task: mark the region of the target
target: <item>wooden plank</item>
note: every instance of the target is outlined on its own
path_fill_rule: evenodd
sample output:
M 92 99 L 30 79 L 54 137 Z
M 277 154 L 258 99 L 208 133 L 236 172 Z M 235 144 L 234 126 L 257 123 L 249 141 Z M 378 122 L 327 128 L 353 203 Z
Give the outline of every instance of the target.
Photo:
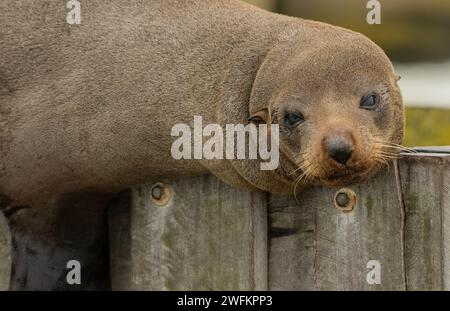
M 449 212 L 450 206 L 449 201 L 450 195 L 449 186 L 450 154 L 441 153 L 440 155 L 435 154 L 432 156 L 412 155 L 404 159 L 400 164 L 400 168 L 403 198 L 406 213 L 405 236 L 405 257 L 407 276 L 407 290 L 449 290 L 449 273 L 448 269 L 450 264 L 449 247 L 449 233 L 450 225 Z
M 312 187 L 300 193 L 300 203 L 287 196 L 269 196 L 270 247 L 267 261 L 267 231 L 266 196 L 261 193 L 250 193 L 227 186 L 211 176 L 184 179 L 168 183 L 172 192 L 167 204 L 162 205 L 151 198 L 152 184 L 137 187 L 119 197 L 109 210 L 111 249 L 111 265 L 113 289 L 138 290 L 247 290 L 259 289 L 284 290 L 450 290 L 450 172 L 449 165 L 450 157 L 445 148 L 432 149 L 409 155 L 365 183 L 351 187 L 357 198 L 356 207 L 349 213 L 336 209 L 334 196 L 338 188 Z M 368 273 L 374 268 L 366 265 L 374 260 L 380 263 L 381 284 L 368 284 Z
M 0 291 L 8 290 L 9 288 L 10 277 L 11 261 L 11 239 L 9 229 L 6 220 L 0 211 Z
M 194 178 L 188 178 L 172 182 L 166 182 L 170 187 L 171 194 L 167 204 L 159 206 L 158 201 L 152 200 L 152 185 L 148 184 L 136 187 L 131 192 L 131 206 L 127 203 L 128 199 L 122 197 L 112 204 L 108 212 L 110 234 L 112 289 L 117 290 L 267 290 L 267 227 L 266 194 L 246 192 L 226 185 L 212 176 L 201 176 Z
M 298 205 L 292 198 L 272 196 L 269 209 L 271 229 L 269 268 L 269 289 L 275 290 L 404 290 L 401 244 L 401 214 L 395 189 L 395 177 L 392 169 L 367 182 L 351 188 L 356 194 L 358 199 L 356 207 L 349 214 L 336 209 L 333 198 L 337 188 L 316 187 L 307 189 L 300 194 Z M 372 260 L 377 260 L 381 266 L 381 284 L 367 284 L 368 262 Z
M 443 170 L 442 185 L 442 199 L 441 203 L 443 207 L 442 212 L 442 238 L 443 242 L 442 251 L 443 265 L 442 263 L 443 277 L 443 282 L 442 286 L 445 291 L 450 291 L 450 166 L 449 161 L 448 157 Z M 449 150 L 450 153 L 450 147 Z
M 351 213 L 343 213 L 335 208 L 333 200 L 336 190 L 319 187 L 308 189 L 301 193 L 299 205 L 291 198 L 276 196 L 271 196 L 269 207 L 270 226 L 269 289 L 276 290 L 409 290 L 449 289 L 450 281 L 450 230 L 449 155 L 445 153 L 445 149 L 441 149 L 437 152 L 409 155 L 399 161 L 399 181 L 396 177 L 394 169 L 382 173 L 365 183 L 352 187 L 358 198 L 357 206 Z M 368 284 L 366 278 L 369 271 L 366 264 L 370 260 L 378 260 L 381 266 L 381 284 Z M 397 191 L 397 183 L 401 184 L 400 191 Z
M 413 148 L 418 152 L 416 153 L 440 153 L 449 154 L 450 152 L 450 146 L 428 146 L 426 147 L 417 147 Z

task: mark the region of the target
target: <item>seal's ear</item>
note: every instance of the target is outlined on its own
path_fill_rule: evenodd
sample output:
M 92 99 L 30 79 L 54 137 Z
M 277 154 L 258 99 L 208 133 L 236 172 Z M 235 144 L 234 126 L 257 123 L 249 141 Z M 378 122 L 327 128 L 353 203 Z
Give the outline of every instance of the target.
M 247 119 L 250 122 L 263 122 L 267 124 L 270 124 L 271 122 L 271 118 L 270 113 L 268 108 L 265 108 L 257 112 L 251 116 Z
M 396 75 L 396 82 L 400 81 L 402 77 L 400 75 Z

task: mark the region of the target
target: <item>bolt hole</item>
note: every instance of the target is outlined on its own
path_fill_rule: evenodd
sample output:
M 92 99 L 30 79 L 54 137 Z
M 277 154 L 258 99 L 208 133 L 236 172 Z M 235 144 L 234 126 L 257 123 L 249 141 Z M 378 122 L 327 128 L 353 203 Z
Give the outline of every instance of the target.
M 151 199 L 154 204 L 158 206 L 164 206 L 168 204 L 172 196 L 172 191 L 170 185 L 165 184 L 160 182 L 158 182 L 152 186 L 150 191 Z
M 357 197 L 354 191 L 350 189 L 346 188 L 342 188 L 335 193 L 334 200 L 335 207 L 343 212 L 347 213 L 352 211 L 355 207 L 357 202 Z

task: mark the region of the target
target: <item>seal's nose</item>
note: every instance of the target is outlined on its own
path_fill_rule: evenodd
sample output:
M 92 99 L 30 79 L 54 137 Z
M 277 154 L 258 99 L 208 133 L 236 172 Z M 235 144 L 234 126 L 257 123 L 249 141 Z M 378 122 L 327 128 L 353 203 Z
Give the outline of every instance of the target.
M 341 142 L 332 142 L 327 148 L 328 153 L 330 157 L 339 163 L 344 164 L 344 165 L 347 163 L 351 156 L 352 151 L 347 144 L 345 144 Z
M 324 142 L 324 146 L 326 151 L 331 158 L 335 161 L 339 163 L 344 165 L 348 162 L 351 157 L 353 150 L 353 143 L 351 138 L 348 135 L 342 136 L 341 135 L 337 136 L 333 135 L 325 137 Z

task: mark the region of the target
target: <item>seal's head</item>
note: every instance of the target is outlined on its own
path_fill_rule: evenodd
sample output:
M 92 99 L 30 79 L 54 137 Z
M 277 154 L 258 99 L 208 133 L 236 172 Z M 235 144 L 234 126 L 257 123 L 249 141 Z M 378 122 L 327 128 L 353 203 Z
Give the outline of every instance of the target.
M 391 62 L 379 47 L 361 34 L 334 27 L 316 34 L 321 40 L 310 38 L 287 42 L 279 45 L 268 53 L 258 72 L 253 88 L 250 105 L 250 114 L 271 123 L 278 123 L 280 130 L 281 172 L 293 181 L 305 183 L 317 183 L 333 186 L 346 185 L 364 180 L 390 159 L 398 155 L 403 135 L 404 113 L 401 95 L 397 83 L 398 77 L 394 72 Z

